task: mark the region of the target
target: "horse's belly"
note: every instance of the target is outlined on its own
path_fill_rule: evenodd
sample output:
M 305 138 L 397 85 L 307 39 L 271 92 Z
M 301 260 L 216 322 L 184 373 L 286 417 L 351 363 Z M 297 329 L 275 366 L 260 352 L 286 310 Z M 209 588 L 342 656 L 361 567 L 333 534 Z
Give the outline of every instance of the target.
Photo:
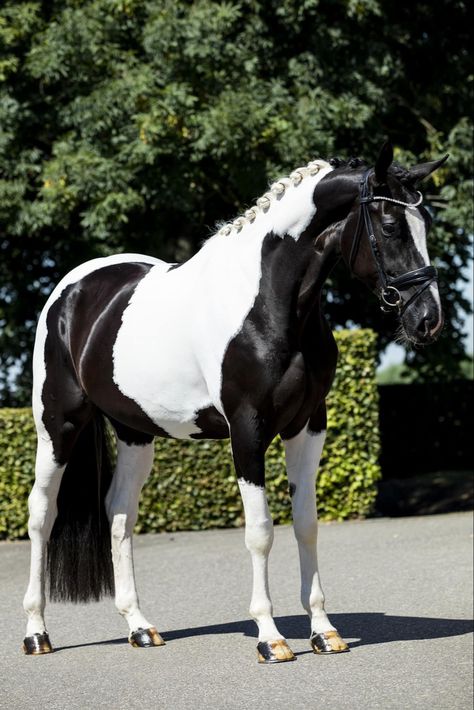
M 156 425 L 160 430 L 173 438 L 186 439 L 223 439 L 229 437 L 229 428 L 225 417 L 213 406 L 204 407 L 193 413 L 192 419 L 180 421 L 176 419 L 160 419 L 156 420 Z
M 171 436 L 178 438 L 189 438 L 203 433 L 198 421 L 199 414 L 213 406 L 204 380 L 190 357 L 185 357 L 190 348 L 175 348 L 169 343 L 160 349 L 155 342 L 145 342 L 127 338 L 120 338 L 120 333 L 114 351 L 114 381 L 121 392 L 136 403 L 157 426 Z

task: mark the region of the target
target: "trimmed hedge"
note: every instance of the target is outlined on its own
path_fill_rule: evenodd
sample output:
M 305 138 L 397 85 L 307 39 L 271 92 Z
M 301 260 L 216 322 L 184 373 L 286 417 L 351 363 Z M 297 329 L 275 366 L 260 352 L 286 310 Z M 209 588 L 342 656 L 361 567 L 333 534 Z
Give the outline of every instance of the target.
M 375 379 L 375 334 L 368 330 L 335 332 L 340 354 L 335 384 L 328 399 L 328 434 L 317 484 L 319 517 L 325 520 L 340 520 L 368 515 L 374 506 L 380 472 L 379 461 L 378 395 Z M 238 526 L 243 525 L 243 514 L 228 441 L 181 441 L 157 439 L 154 469 L 142 493 L 136 532 L 176 531 Z M 0 413 L 0 538 L 16 539 L 27 535 L 27 497 L 34 478 L 35 432 L 30 409 L 2 409 Z M 267 452 L 266 466 L 269 503 L 275 523 L 287 523 L 292 521 L 282 442 L 277 438 Z

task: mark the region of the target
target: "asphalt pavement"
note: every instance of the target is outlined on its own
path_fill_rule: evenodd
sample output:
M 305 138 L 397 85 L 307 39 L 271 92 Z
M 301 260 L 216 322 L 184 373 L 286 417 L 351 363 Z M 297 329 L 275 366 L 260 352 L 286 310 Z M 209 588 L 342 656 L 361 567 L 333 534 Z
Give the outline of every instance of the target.
M 139 536 L 136 540 L 135 566 L 143 610 L 165 639 L 166 647 L 136 650 L 127 644 L 125 624 L 115 611 L 112 600 L 88 605 L 52 604 L 47 607 L 47 624 L 56 653 L 39 657 L 25 657 L 20 650 L 24 632 L 24 618 L 21 604 L 27 581 L 29 551 L 27 542 L 0 543 L 0 630 L 4 648 L 0 660 L 0 708 L 63 710 L 87 709 L 242 710 L 260 708 L 276 710 L 350 709 L 472 709 L 472 515 L 465 513 L 442 515 L 320 525 L 320 565 L 329 615 L 351 647 L 350 653 L 331 656 L 315 656 L 308 645 L 309 623 L 299 604 L 299 578 L 296 546 L 291 527 L 277 527 L 270 563 L 270 578 L 276 621 L 297 656 L 296 662 L 265 666 L 256 663 L 256 626 L 247 618 L 252 573 L 241 530 L 231 530 Z

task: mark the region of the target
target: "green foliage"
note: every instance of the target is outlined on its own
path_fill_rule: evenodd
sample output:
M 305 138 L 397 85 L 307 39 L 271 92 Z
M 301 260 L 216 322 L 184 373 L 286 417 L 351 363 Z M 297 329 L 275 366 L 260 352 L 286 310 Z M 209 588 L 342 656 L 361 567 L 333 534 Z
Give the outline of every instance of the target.
M 409 163 L 451 152 L 450 161 L 426 187 L 436 220 L 431 249 L 441 273 L 448 326 L 441 344 L 408 356 L 418 368 L 456 375 L 462 355 L 462 311 L 466 309 L 458 276 L 469 255 L 472 124 L 470 120 L 472 68 L 469 54 L 468 3 L 461 0 L 433 3 L 423 0 L 413 7 L 390 0 L 283 0 L 275 4 L 246 0 L 162 0 L 61 0 L 41 1 L 5 0 L 0 10 L 0 395 L 4 404 L 21 404 L 29 400 L 29 375 L 34 323 L 42 303 L 60 276 L 85 259 L 118 251 L 143 252 L 177 261 L 192 255 L 215 221 L 230 218 L 264 191 L 268 180 L 310 159 L 340 152 L 361 154 L 371 161 L 386 133 L 394 140 L 399 158 Z M 381 332 L 378 348 L 384 347 L 393 333 L 393 322 L 380 316 L 377 303 L 341 269 L 331 280 L 332 297 L 328 309 L 335 325 L 357 322 Z
M 34 480 L 34 466 L 36 450 L 36 434 L 31 409 L 0 409 L 0 539 L 8 538 L 13 539 L 24 538 L 27 534 L 27 522 L 28 516 L 27 499 Z
M 317 484 L 319 516 L 325 520 L 340 520 L 368 515 L 373 509 L 380 472 L 378 463 L 379 445 L 377 388 L 375 382 L 375 336 L 370 330 L 336 332 L 340 356 L 336 380 L 328 400 L 328 434 Z M 228 442 L 212 441 L 182 441 L 157 439 L 154 469 L 142 492 L 137 532 L 151 532 L 238 526 L 243 524 L 243 514 Z M 34 428 L 30 409 L 0 409 L 0 538 L 23 538 L 27 531 L 27 496 L 33 481 L 35 446 Z M 273 442 L 266 455 L 266 474 L 270 509 L 276 523 L 291 522 L 291 511 L 282 442 L 278 439 Z

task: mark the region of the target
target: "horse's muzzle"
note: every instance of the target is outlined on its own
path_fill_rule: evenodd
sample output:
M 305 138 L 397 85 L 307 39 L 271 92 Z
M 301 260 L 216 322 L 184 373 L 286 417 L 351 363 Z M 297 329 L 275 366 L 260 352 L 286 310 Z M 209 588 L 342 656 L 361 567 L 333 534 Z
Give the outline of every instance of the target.
M 442 311 L 436 307 L 424 308 L 420 313 L 414 314 L 408 313 L 402 317 L 402 324 L 405 332 L 409 340 L 414 343 L 420 345 L 427 345 L 436 341 L 440 334 L 444 323 L 444 319 Z

